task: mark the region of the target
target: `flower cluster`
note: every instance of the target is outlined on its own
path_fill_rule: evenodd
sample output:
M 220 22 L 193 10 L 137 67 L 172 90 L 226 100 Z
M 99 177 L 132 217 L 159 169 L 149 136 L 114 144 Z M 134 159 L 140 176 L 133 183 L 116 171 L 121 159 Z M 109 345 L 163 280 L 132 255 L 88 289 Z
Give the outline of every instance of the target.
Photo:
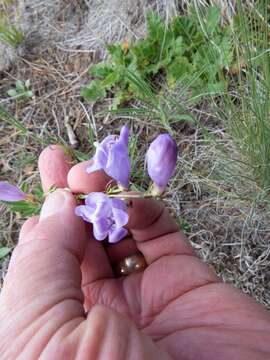
M 103 240 L 108 237 L 109 242 L 114 243 L 119 241 L 127 235 L 127 231 L 124 227 L 128 221 L 127 207 L 124 200 L 112 198 L 103 193 L 92 193 L 87 196 L 85 200 L 85 205 L 81 205 L 76 208 L 76 214 L 81 217 L 86 221 L 92 223 L 94 235 L 97 240 Z M 127 126 L 123 126 L 120 132 L 120 136 L 108 135 L 99 145 L 98 143 L 92 165 L 87 168 L 87 173 L 102 169 L 118 183 L 120 189 L 124 189 L 128 190 L 131 167 L 128 151 L 128 143 L 129 131 Z M 152 191 L 152 196 L 161 195 L 164 191 L 174 171 L 177 157 L 177 149 L 176 144 L 169 134 L 161 134 L 151 143 L 146 155 L 146 160 L 148 173 L 153 182 Z
M 81 216 L 84 220 L 93 224 L 93 229 L 94 237 L 98 240 L 104 240 L 108 235 L 109 242 L 114 243 L 118 241 L 127 235 L 127 230 L 123 226 L 127 225 L 128 220 L 127 207 L 125 202 L 119 199 L 112 199 L 103 193 L 99 192 L 95 192 L 88 195 L 85 200 L 85 205 L 81 205 L 76 207 L 75 211 L 76 215 Z
M 94 236 L 98 240 L 103 240 L 108 237 L 109 243 L 116 243 L 125 237 L 128 233 L 125 227 L 128 222 L 128 218 L 127 205 L 123 199 L 124 195 L 119 194 L 119 198 L 113 197 L 111 193 L 107 194 L 100 192 L 97 192 L 86 195 L 84 204 L 77 206 L 75 210 L 76 215 L 81 217 L 87 222 L 92 223 Z M 131 168 L 128 148 L 129 130 L 127 126 L 122 126 L 119 136 L 113 135 L 107 136 L 101 143 L 97 144 L 95 153 L 92 164 L 85 170 L 90 173 L 101 169 L 118 184 L 117 194 L 123 190 L 128 190 L 129 186 Z M 149 176 L 153 182 L 149 196 L 159 196 L 164 192 L 169 181 L 175 169 L 177 157 L 177 150 L 176 143 L 169 134 L 161 134 L 151 143 L 146 155 L 146 163 Z M 0 200 L 11 202 L 16 202 L 23 201 L 28 202 L 33 200 L 33 195 L 26 194 L 17 187 L 6 182 L 0 181 Z

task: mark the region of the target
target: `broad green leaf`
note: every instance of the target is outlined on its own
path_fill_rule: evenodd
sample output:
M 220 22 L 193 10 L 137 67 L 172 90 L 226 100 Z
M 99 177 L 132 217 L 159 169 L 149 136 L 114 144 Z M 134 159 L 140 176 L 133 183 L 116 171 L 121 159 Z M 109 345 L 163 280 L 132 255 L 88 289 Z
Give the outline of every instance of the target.
M 16 90 L 15 89 L 11 89 L 7 91 L 7 94 L 11 97 L 16 97 L 18 94 Z
M 34 96 L 33 92 L 30 90 L 26 91 L 25 93 L 21 94 L 26 97 L 31 98 Z

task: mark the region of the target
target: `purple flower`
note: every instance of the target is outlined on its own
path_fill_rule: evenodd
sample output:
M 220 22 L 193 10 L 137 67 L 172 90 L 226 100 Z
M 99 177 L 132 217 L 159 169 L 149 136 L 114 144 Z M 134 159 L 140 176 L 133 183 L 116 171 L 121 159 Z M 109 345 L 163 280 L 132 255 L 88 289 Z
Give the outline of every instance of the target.
M 14 202 L 24 200 L 26 199 L 27 195 L 17 187 L 8 183 L 9 182 L 0 181 L 0 200 L 11 202 Z
M 103 169 L 106 173 L 108 175 L 117 181 L 119 185 L 128 190 L 130 172 L 131 168 L 130 163 L 128 152 L 128 143 L 129 131 L 126 125 L 121 128 L 120 136 L 110 135 L 108 136 L 99 144 L 97 146 L 96 152 L 93 159 L 94 163 L 85 170 L 89 173 L 98 170 Z
M 177 155 L 177 147 L 175 142 L 169 134 L 160 135 L 151 143 L 146 155 L 147 169 L 150 177 L 154 183 L 155 191 L 156 194 L 162 194 L 164 191 L 174 171 L 176 165 Z
M 114 199 L 110 198 L 103 193 L 99 192 L 95 192 L 88 195 L 85 200 L 85 205 L 76 206 L 75 213 L 77 216 L 81 216 L 84 220 L 93 224 L 93 229 L 94 237 L 98 240 L 104 240 L 108 236 L 110 243 L 115 243 L 119 241 L 126 236 L 128 232 L 123 226 L 127 224 L 128 220 L 127 206 L 126 206 L 125 202 L 119 199 Z

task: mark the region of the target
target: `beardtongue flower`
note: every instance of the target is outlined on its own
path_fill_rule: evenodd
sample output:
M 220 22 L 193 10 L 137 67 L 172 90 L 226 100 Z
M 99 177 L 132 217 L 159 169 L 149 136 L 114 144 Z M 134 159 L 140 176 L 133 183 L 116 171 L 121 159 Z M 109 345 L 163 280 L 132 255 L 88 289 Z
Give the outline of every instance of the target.
M 154 184 L 152 195 L 161 195 L 164 191 L 174 171 L 176 165 L 177 155 L 177 147 L 175 142 L 169 134 L 162 134 L 157 137 L 151 144 L 146 154 L 146 158 L 147 166 L 148 173 Z
M 128 189 L 130 172 L 131 170 L 130 162 L 128 152 L 128 143 L 129 131 L 126 125 L 121 128 L 120 136 L 110 135 L 108 136 L 99 144 L 97 146 L 96 152 L 93 159 L 93 163 L 85 170 L 89 173 L 98 170 L 103 169 L 106 173 L 108 175 L 118 182 L 118 184 L 125 189 Z
M 26 194 L 17 187 L 8 183 L 9 182 L 0 181 L 0 200 L 9 202 L 13 202 L 25 200 L 27 198 L 27 194 Z
M 108 235 L 109 242 L 114 243 L 118 242 L 126 236 L 128 232 L 123 226 L 127 224 L 128 220 L 127 206 L 126 206 L 125 202 L 119 199 L 114 199 L 110 198 L 103 193 L 99 192 L 95 192 L 88 195 L 85 200 L 85 205 L 77 206 L 75 210 L 75 214 L 82 217 L 86 221 L 93 224 L 93 229 L 94 237 L 98 240 L 104 240 Z

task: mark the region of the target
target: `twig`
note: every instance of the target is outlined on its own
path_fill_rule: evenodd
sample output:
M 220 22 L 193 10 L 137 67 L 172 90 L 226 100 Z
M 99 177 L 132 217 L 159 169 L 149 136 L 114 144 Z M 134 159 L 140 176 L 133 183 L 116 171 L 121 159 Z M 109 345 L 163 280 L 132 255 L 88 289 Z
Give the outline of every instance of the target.
M 72 127 L 69 122 L 69 117 L 66 112 L 65 107 L 64 110 L 64 123 L 66 128 L 69 141 L 72 148 L 77 148 L 79 143 L 79 141 L 78 141 L 75 133 Z

